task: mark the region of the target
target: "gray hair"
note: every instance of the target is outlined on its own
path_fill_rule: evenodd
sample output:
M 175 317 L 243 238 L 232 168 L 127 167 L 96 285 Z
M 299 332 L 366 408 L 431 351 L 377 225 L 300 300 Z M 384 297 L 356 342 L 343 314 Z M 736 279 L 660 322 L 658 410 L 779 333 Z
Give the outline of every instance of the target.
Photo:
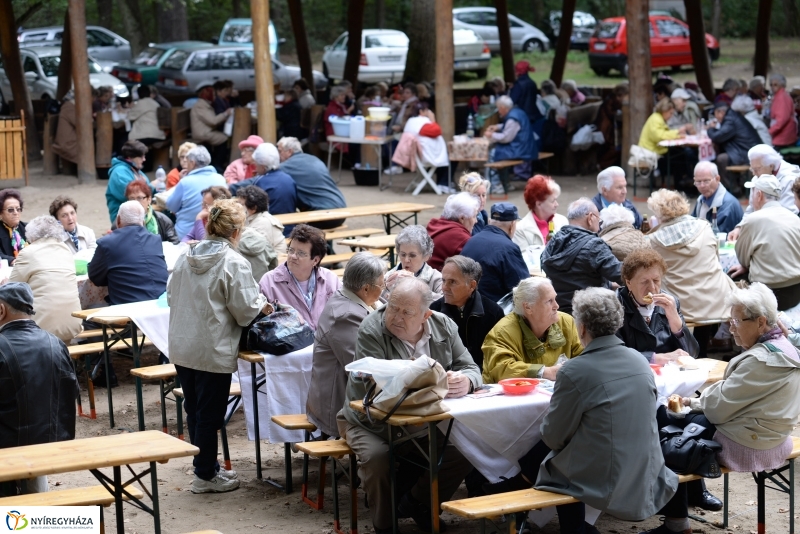
M 352 256 L 345 266 L 342 282 L 344 287 L 351 291 L 356 292 L 360 290 L 366 285 L 371 285 L 380 277 L 382 278 L 386 270 L 386 264 L 381 258 L 369 252 L 359 252 Z
M 395 246 L 399 255 L 399 248 L 403 245 L 413 245 L 418 247 L 423 257 L 430 257 L 434 249 L 434 243 L 424 227 L 419 225 L 411 225 L 405 227 L 397 236 L 395 240 Z
M 584 290 L 575 291 L 572 302 L 572 314 L 576 323 L 584 326 L 590 336 L 594 339 L 600 337 L 614 335 L 623 326 L 624 316 L 622 305 L 614 292 L 608 289 L 595 287 L 591 287 Z
M 781 86 L 785 88 L 787 84 L 787 82 L 785 76 L 779 73 L 773 73 L 769 78 L 771 82 L 773 81 L 777 81 Z
M 341 85 L 337 85 L 332 87 L 330 93 L 330 97 L 328 97 L 332 100 L 341 95 L 347 93 L 347 88 Z
M 763 163 L 771 166 L 773 170 L 783 162 L 783 157 L 771 146 L 764 144 L 758 144 L 749 149 L 748 154 L 748 158 L 752 165 L 753 159 L 758 159 Z
M 293 137 L 282 137 L 277 143 L 277 147 L 280 149 L 285 149 L 290 151 L 295 154 L 302 152 L 302 146 L 300 142 L 297 138 Z
M 130 226 L 135 225 L 142 226 L 144 223 L 145 211 L 143 206 L 137 201 L 126 201 L 120 205 L 118 212 L 118 217 L 120 222 L 120 226 Z
M 573 201 L 568 207 L 567 217 L 569 221 L 579 220 L 587 216 L 595 210 L 596 210 L 596 206 L 592 200 L 586 197 L 582 197 L 577 200 Z
M 201 144 L 190 150 L 186 155 L 187 159 L 194 162 L 199 168 L 208 166 L 211 162 L 211 156 L 207 148 Z
M 726 297 L 726 305 L 731 306 L 743 306 L 746 319 L 754 319 L 762 316 L 766 318 L 768 326 L 776 326 L 778 318 L 778 307 L 777 300 L 773 292 L 763 283 L 756 282 L 751 284 L 746 288 L 736 288 Z
M 759 87 L 764 87 L 766 81 L 764 77 L 760 75 L 757 75 L 752 78 L 749 83 L 749 88 L 751 91 L 754 90 Z
M 710 172 L 713 177 L 718 177 L 720 176 L 717 165 L 715 163 L 708 161 L 701 161 L 697 163 L 694 169 L 694 175 L 698 175 L 698 172 L 705 171 Z
M 725 80 L 722 87 L 722 91 L 724 92 L 739 88 L 739 84 L 738 80 L 730 78 Z
M 737 95 L 733 100 L 731 104 L 731 109 L 742 114 L 746 114 L 756 109 L 753 101 L 751 97 L 747 95 Z
M 398 292 L 405 292 L 420 296 L 420 308 L 422 312 L 427 312 L 435 299 L 433 293 L 427 283 L 415 277 L 402 277 L 395 285 L 390 294 L 390 297 Z
M 625 177 L 625 172 L 620 166 L 611 166 L 601 171 L 597 176 L 597 184 L 598 192 L 602 193 L 603 191 L 611 188 L 615 177 L 620 176 Z
M 618 204 L 611 204 L 600 211 L 600 217 L 604 228 L 611 225 L 622 222 L 633 225 L 635 221 L 635 218 L 632 212 L 623 206 Z
M 553 80 L 548 79 L 541 82 L 540 88 L 543 93 L 547 95 L 554 95 L 557 88 Z
M 452 264 L 456 266 L 467 280 L 479 283 L 482 276 L 482 267 L 477 261 L 462 255 L 455 255 L 445 260 L 444 265 Z
M 256 164 L 263 166 L 269 171 L 278 169 L 280 165 L 280 157 L 277 148 L 272 143 L 261 143 L 255 150 L 252 157 Z
M 561 88 L 564 89 L 570 87 L 573 91 L 577 91 L 578 87 L 576 81 L 569 79 L 562 81 Z
M 26 237 L 29 244 L 44 238 L 53 238 L 61 241 L 64 236 L 64 229 L 60 222 L 50 215 L 45 215 L 36 217 L 28 222 L 25 229 Z
M 541 290 L 546 286 L 553 287 L 550 279 L 541 277 L 531 277 L 526 279 L 521 280 L 518 286 L 513 289 L 513 312 L 520 316 L 524 316 L 524 304 L 529 303 L 534 304 L 538 302 L 541 297 Z
M 479 199 L 475 196 L 466 192 L 462 192 L 449 196 L 445 203 L 442 214 L 443 219 L 454 221 L 458 221 L 460 217 L 465 217 L 469 218 L 475 216 L 480 205 Z
M 496 107 L 502 107 L 505 109 L 510 109 L 514 107 L 514 102 L 508 95 L 503 95 L 496 99 Z

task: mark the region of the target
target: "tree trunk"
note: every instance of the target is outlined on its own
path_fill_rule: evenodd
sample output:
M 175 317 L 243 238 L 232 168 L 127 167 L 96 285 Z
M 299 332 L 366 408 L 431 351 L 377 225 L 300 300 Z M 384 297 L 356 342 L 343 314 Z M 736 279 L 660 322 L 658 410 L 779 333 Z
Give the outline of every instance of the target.
M 96 179 L 95 150 L 94 137 L 92 115 L 92 88 L 90 83 L 87 51 L 85 0 L 69 0 L 68 5 L 70 26 L 70 44 L 72 52 L 72 69 L 74 84 L 76 115 L 76 134 L 78 139 L 84 140 L 80 145 L 77 159 L 78 177 L 80 184 L 93 183 Z
M 571 40 L 571 36 L 573 25 L 573 17 L 575 9 L 576 0 L 564 0 L 562 4 L 562 12 L 559 35 L 557 41 L 554 60 L 552 64 L 550 78 L 559 88 L 562 82 Z
M 758 3 L 758 12 L 756 34 L 756 40 L 754 62 L 754 75 L 760 75 L 766 77 L 770 68 L 769 51 L 770 46 L 769 41 L 770 22 L 771 16 L 772 0 L 760 0 Z
M 628 145 L 638 144 L 639 139 L 644 123 L 652 112 L 653 102 L 651 76 L 649 21 L 649 0 L 627 0 L 626 5 L 626 21 L 628 49 L 638 52 L 628 55 L 628 63 L 630 88 L 629 99 L 629 119 L 628 138 L 623 141 Z
M 148 45 L 149 41 L 143 22 L 141 11 L 138 0 L 116 0 L 122 15 L 121 16 L 126 35 L 130 43 L 131 49 L 132 57 L 136 57 Z
M 289 10 L 295 42 L 296 49 L 302 77 L 306 80 L 312 95 L 316 97 L 311 55 L 308 39 L 303 16 L 302 3 L 292 0 L 288 0 Z
M 96 0 L 96 4 L 98 16 L 98 24 L 107 28 L 111 28 L 113 21 L 113 8 L 114 0 Z
M 532 3 L 533 21 L 533 25 L 540 28 L 545 18 L 545 8 L 543 0 L 534 0 Z
M 409 28 L 409 44 L 404 79 L 418 83 L 424 81 L 434 81 L 436 74 L 436 60 L 435 53 L 431 53 L 436 47 L 435 0 L 413 0 Z
M 64 26 L 64 32 L 62 36 L 61 51 L 61 60 L 59 64 L 58 75 L 58 81 L 56 95 L 56 99 L 60 102 L 72 87 L 72 69 L 71 38 L 69 10 L 67 10 L 65 15 Z
M 711 31 L 712 35 L 718 39 L 722 38 L 721 37 L 721 0 L 713 0 L 712 14 L 711 25 Z
M 442 135 L 446 141 L 452 140 L 455 126 L 453 95 L 453 75 L 454 45 L 452 35 L 453 31 L 452 0 L 437 0 L 435 9 L 436 29 L 436 70 L 435 97 L 437 121 L 442 130 Z
M 796 0 L 783 0 L 784 22 L 785 36 L 797 37 L 798 33 L 797 29 L 798 15 L 798 9 L 796 4 Z
M 690 44 L 692 56 L 697 82 L 706 98 L 711 102 L 714 102 L 715 95 L 709 56 L 705 40 L 705 31 L 702 10 L 699 0 L 684 0 L 685 9 L 690 32 Z
M 241 5 L 241 0 L 232 0 L 232 18 L 241 18 L 242 14 Z
M 513 83 L 516 78 L 514 70 L 514 65 L 513 50 L 511 41 L 510 28 L 508 17 L 508 5 L 506 0 L 496 0 L 495 4 L 496 8 L 496 19 L 502 59 L 503 71 L 503 77 L 506 83 Z
M 189 40 L 189 36 L 186 6 L 183 0 L 162 0 L 157 3 L 158 14 L 157 18 L 159 42 L 168 42 Z
M 17 113 L 22 109 L 25 114 L 30 134 L 26 136 L 26 146 L 29 160 L 37 160 L 41 159 L 39 138 L 35 133 L 33 108 L 23 71 L 18 42 L 16 38 L 17 29 L 11 0 L 0 0 L 0 54 L 2 58 L 6 76 L 10 82 L 12 93 L 3 97 L 13 99 Z
M 375 0 L 375 27 L 382 30 L 385 23 L 385 4 L 384 0 Z
M 251 0 L 252 35 L 255 69 L 258 128 L 259 135 L 266 141 L 274 144 L 277 140 L 276 122 L 274 102 L 274 90 L 271 59 L 270 55 L 268 30 L 270 17 L 269 12 L 269 0 Z
M 348 39 L 347 52 L 343 75 L 344 79 L 350 81 L 355 89 L 358 83 L 358 74 L 361 51 L 361 46 L 363 23 L 363 15 L 365 0 L 352 0 L 347 3 L 347 19 Z

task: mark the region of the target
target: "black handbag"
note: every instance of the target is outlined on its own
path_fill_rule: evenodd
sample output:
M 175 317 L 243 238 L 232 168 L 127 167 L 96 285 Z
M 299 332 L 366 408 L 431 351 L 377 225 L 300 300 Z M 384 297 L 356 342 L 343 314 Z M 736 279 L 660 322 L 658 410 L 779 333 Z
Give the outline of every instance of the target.
M 717 478 L 721 476 L 721 470 L 715 454 L 723 449 L 717 441 L 697 438 L 707 429 L 700 425 L 692 423 L 683 429 L 673 424 L 660 429 L 660 440 L 662 451 L 666 466 L 678 474 L 692 474 L 708 478 Z
M 287 306 L 280 306 L 271 314 L 263 317 L 251 325 L 247 331 L 246 342 L 247 349 L 268 353 L 274 355 L 284 355 L 312 345 L 314 341 L 314 331 L 301 318 L 299 314 L 294 308 Z

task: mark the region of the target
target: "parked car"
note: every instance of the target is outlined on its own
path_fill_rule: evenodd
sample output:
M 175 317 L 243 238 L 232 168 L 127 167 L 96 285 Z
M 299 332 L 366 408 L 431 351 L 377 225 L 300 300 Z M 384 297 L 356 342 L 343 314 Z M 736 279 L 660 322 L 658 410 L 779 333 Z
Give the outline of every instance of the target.
M 20 49 L 23 69 L 27 86 L 32 99 L 50 99 L 55 98 L 58 80 L 58 69 L 61 58 L 61 47 L 48 47 L 42 46 L 38 47 Z M 129 90 L 119 79 L 103 71 L 98 63 L 90 56 L 89 61 L 90 82 L 93 88 L 97 88 L 101 86 L 112 86 L 116 97 L 125 97 L 129 96 Z M 12 100 L 11 84 L 0 59 L 0 92 L 7 103 Z
M 589 13 L 578 11 L 573 12 L 573 25 L 571 34 L 570 49 L 588 50 L 589 46 L 589 41 L 595 30 L 597 21 L 594 16 Z M 560 33 L 562 11 L 551 11 L 549 17 L 551 27 L 555 36 L 558 37 Z
M 500 52 L 500 47 L 496 16 L 496 9 L 492 7 L 468 7 L 453 9 L 453 20 L 454 28 L 460 28 L 473 29 L 487 44 L 492 52 Z M 509 20 L 512 44 L 514 51 L 532 51 L 537 50 L 543 52 L 550 48 L 550 41 L 544 32 L 513 15 L 509 14 Z
M 176 50 L 164 63 L 159 71 L 156 86 L 161 93 L 170 94 L 194 95 L 200 87 L 214 83 L 219 80 L 232 80 L 237 90 L 255 90 L 254 54 L 251 46 L 226 46 L 206 45 L 206 47 L 186 50 Z M 300 75 L 300 67 L 285 65 L 276 59 L 272 59 L 272 72 L 274 84 L 280 83 L 281 90 L 289 90 Z M 325 90 L 328 81 L 319 71 L 313 71 L 315 87 L 319 90 Z
M 132 59 L 131 49 L 129 41 L 102 26 L 86 26 L 86 33 L 89 55 L 102 65 L 108 65 Z M 52 27 L 24 29 L 18 32 L 18 42 L 23 46 L 39 42 L 47 42 L 60 43 L 64 32 L 63 26 L 56 26 Z
M 409 40 L 405 33 L 397 30 L 386 30 L 368 29 L 362 31 L 362 41 L 358 80 L 365 83 L 375 83 L 383 81 L 393 83 L 403 79 Z M 467 29 L 453 29 L 454 47 L 454 71 L 475 71 L 480 78 L 486 76 L 491 59 L 491 54 L 488 46 L 474 31 Z M 331 46 L 326 46 L 323 58 L 323 72 L 328 79 L 342 79 L 344 75 L 344 67 L 347 53 L 348 33 L 344 32 Z
M 197 41 L 183 41 L 169 43 L 151 44 L 138 55 L 135 59 L 117 64 L 113 67 L 111 74 L 119 79 L 129 87 L 139 84 L 154 85 L 158 79 L 158 72 L 168 58 L 177 50 L 190 50 L 196 48 L 209 46 L 207 42 Z
M 221 30 L 220 35 L 216 40 L 215 44 L 226 45 L 224 46 L 241 45 L 252 47 L 252 20 L 248 18 L 234 18 L 228 20 Z M 270 19 L 268 30 L 268 34 L 270 50 L 270 54 L 273 59 L 277 57 L 279 44 L 285 43 L 286 39 L 279 39 L 273 22 Z
M 674 69 L 693 64 L 689 38 L 689 29 L 687 24 L 673 17 L 660 15 L 650 15 L 649 20 L 651 64 L 652 68 L 670 67 Z M 603 20 L 598 24 L 589 46 L 589 65 L 597 75 L 604 76 L 612 69 L 619 70 L 624 76 L 628 76 L 628 59 L 626 20 L 623 16 Z M 706 32 L 705 39 L 710 59 L 714 61 L 720 57 L 720 44 L 716 38 Z

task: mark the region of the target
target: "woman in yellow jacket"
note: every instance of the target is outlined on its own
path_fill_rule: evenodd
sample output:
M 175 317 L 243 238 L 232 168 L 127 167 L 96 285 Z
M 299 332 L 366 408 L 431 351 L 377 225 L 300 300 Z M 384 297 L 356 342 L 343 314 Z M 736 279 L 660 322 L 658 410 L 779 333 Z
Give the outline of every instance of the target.
M 690 124 L 683 125 L 678 129 L 672 129 L 668 127 L 667 122 L 675 112 L 674 103 L 668 98 L 663 98 L 656 104 L 654 113 L 650 116 L 644 125 L 639 140 L 639 146 L 664 157 L 659 157 L 658 168 L 663 177 L 670 173 L 675 177 L 674 183 L 679 184 L 685 176 L 691 182 L 694 166 L 697 162 L 697 156 L 696 149 L 691 147 L 677 147 L 667 148 L 657 144 L 662 141 L 683 138 L 687 133 L 694 133 L 694 127 Z

